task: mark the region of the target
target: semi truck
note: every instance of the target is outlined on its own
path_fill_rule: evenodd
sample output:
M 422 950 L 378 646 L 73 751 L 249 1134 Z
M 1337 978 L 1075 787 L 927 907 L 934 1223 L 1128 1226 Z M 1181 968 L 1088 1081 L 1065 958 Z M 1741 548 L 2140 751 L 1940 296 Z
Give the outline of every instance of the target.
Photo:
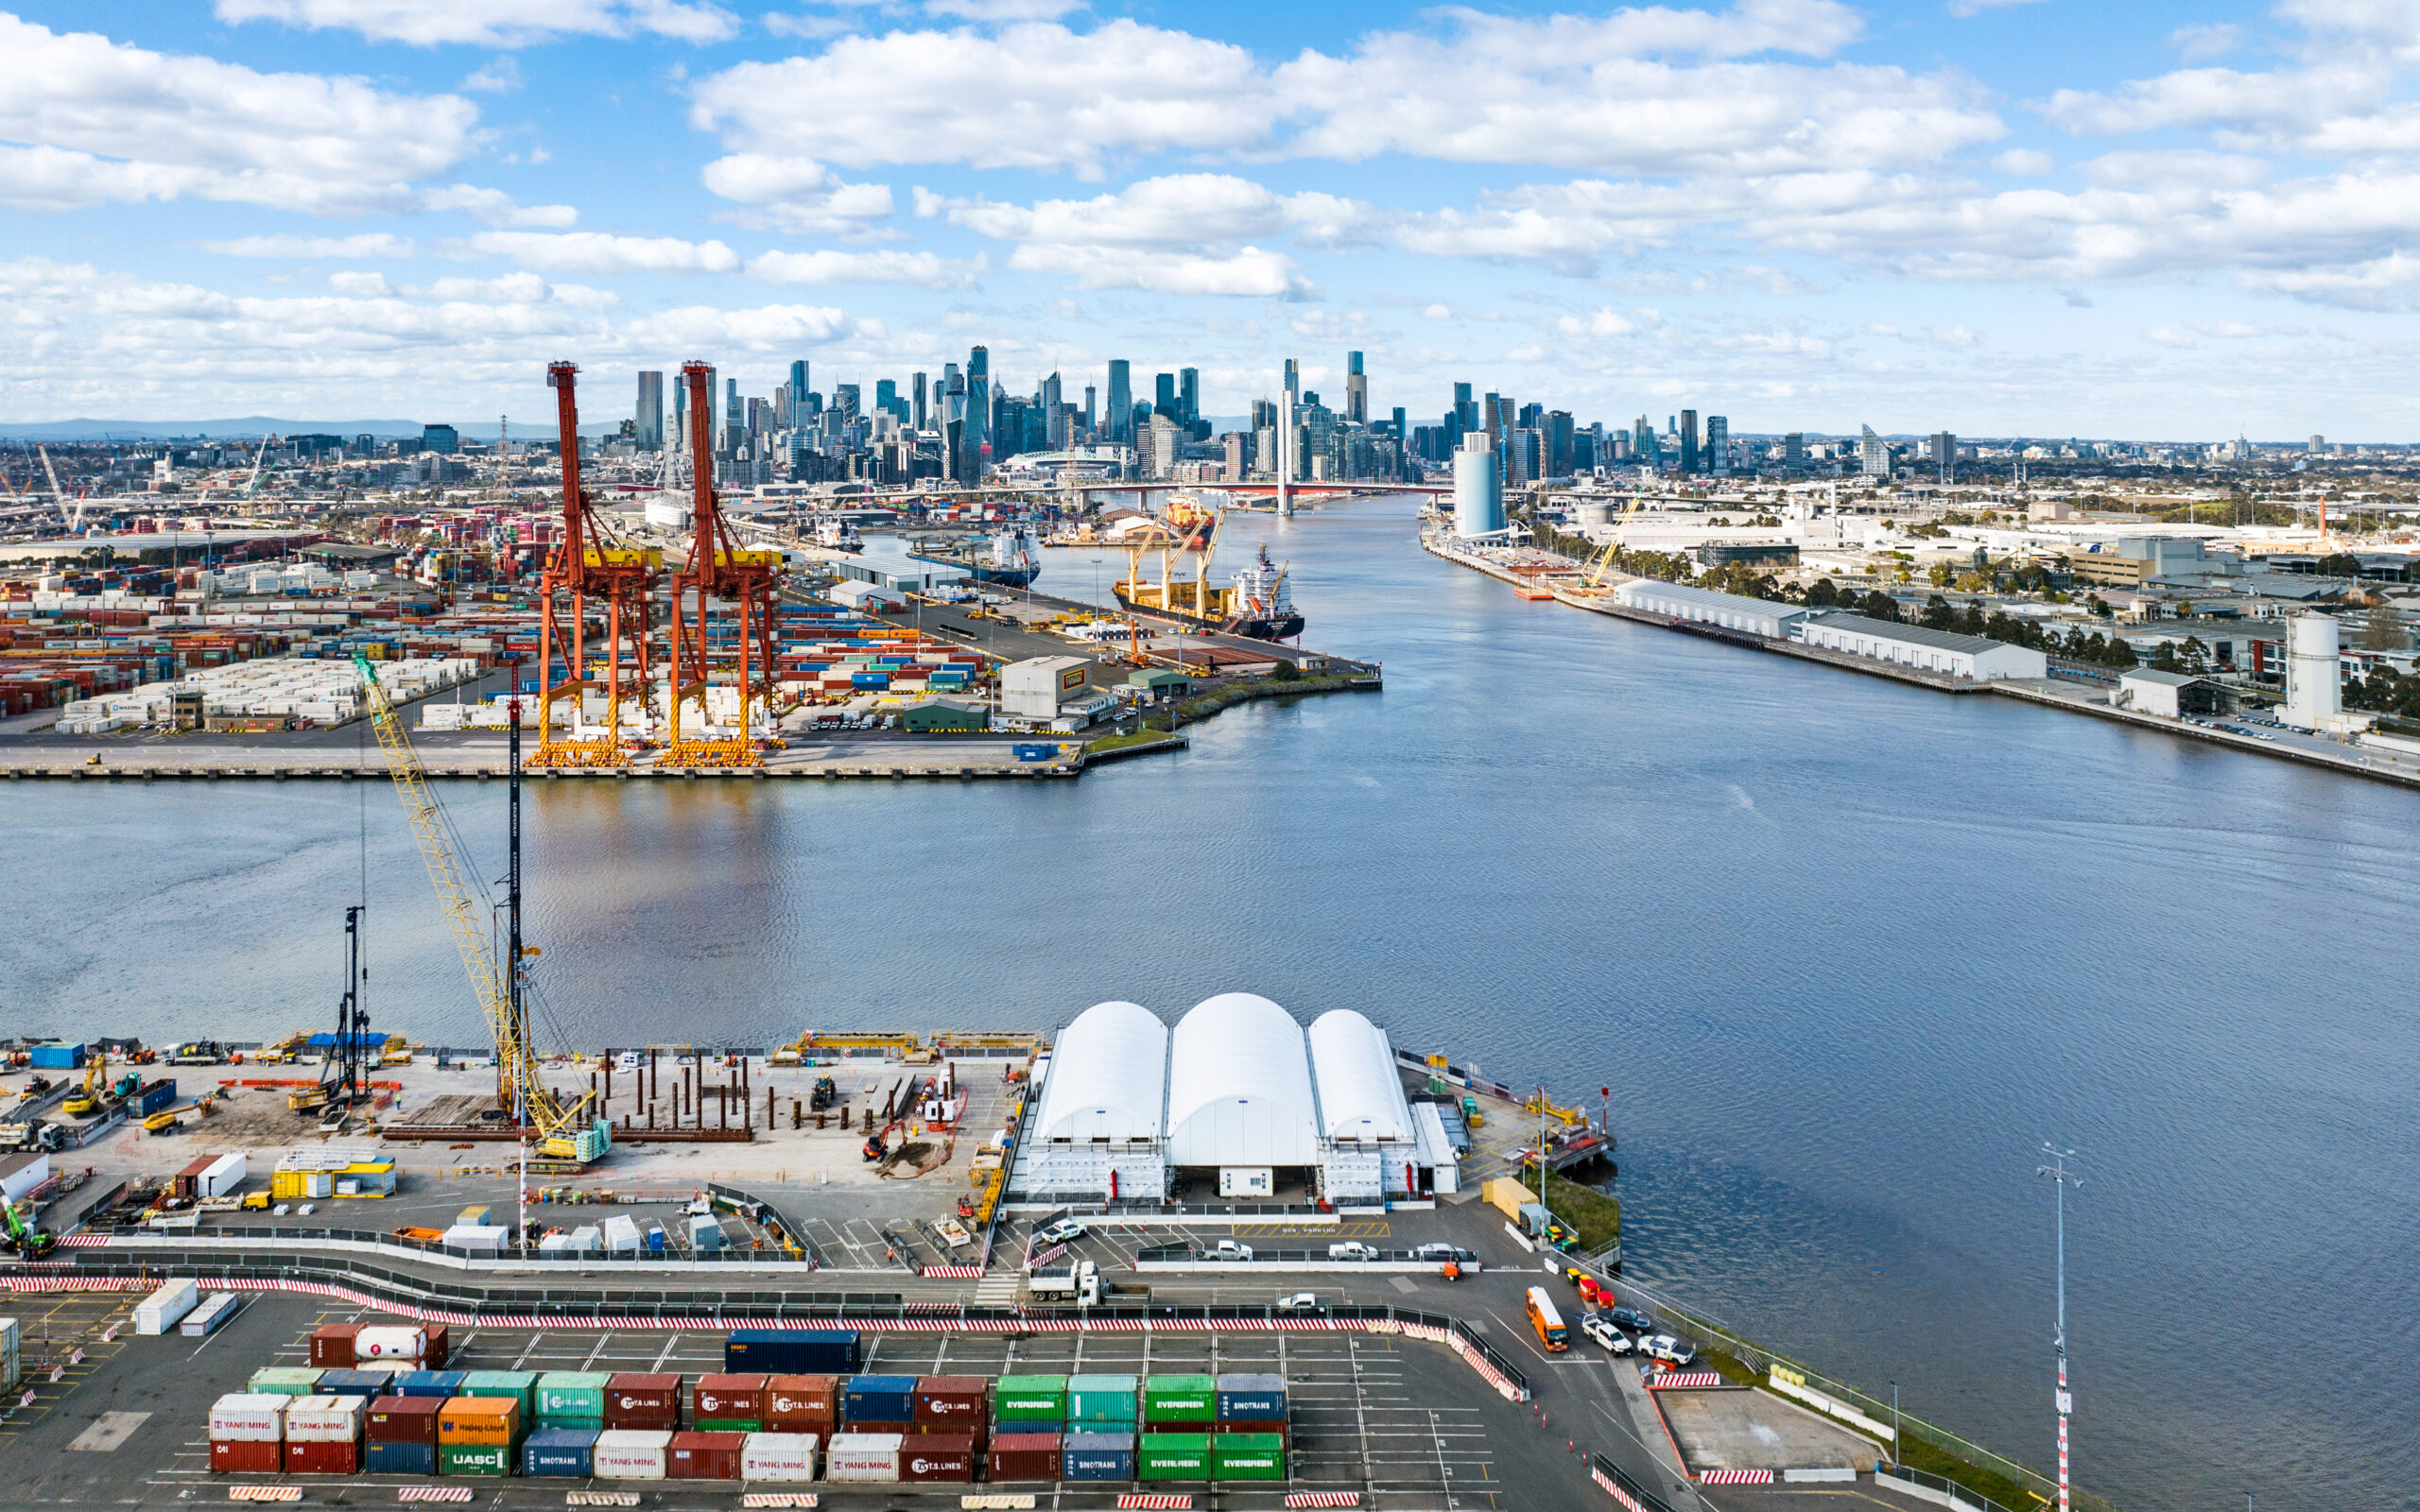
M 1080 1307 L 1098 1306 L 1101 1296 L 1101 1284 L 1097 1263 L 1089 1260 L 1080 1260 L 1070 1263 L 1046 1266 L 1034 1270 L 1028 1279 L 1028 1295 L 1036 1299 L 1065 1299 Z

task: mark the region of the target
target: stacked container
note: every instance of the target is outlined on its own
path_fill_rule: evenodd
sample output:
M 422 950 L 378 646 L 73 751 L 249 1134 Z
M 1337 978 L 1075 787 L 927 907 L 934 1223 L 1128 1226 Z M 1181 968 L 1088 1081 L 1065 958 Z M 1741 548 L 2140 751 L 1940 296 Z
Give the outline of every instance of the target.
M 1166 1426 L 1184 1432 L 1210 1432 L 1208 1425 L 1217 1421 L 1217 1389 L 1214 1378 L 1206 1375 L 1153 1375 L 1145 1380 L 1142 1396 L 1142 1420 L 1147 1430 Z
M 906 1483 L 972 1483 L 984 1457 L 977 1437 L 964 1434 L 921 1433 L 903 1438 L 899 1457 L 899 1479 Z
M 763 1374 L 712 1374 L 700 1377 L 695 1388 L 691 1421 L 699 1431 L 748 1433 L 761 1432 L 766 1426 L 770 1377 Z
M 1068 1418 L 1068 1377 L 1062 1375 L 1004 1376 L 996 1382 L 993 1415 L 1001 1433 L 1059 1433 Z
M 1069 1481 L 1132 1481 L 1136 1479 L 1136 1435 L 1130 1430 L 1112 1432 L 1069 1432 L 1063 1440 L 1063 1478 Z
M 724 1369 L 731 1373 L 796 1373 L 843 1375 L 857 1371 L 862 1362 L 858 1333 L 849 1330 L 744 1329 L 732 1332 L 726 1338 Z
M 1287 1479 L 1287 1444 L 1283 1435 L 1264 1433 L 1220 1433 L 1211 1437 L 1211 1476 L 1219 1480 L 1257 1480 L 1279 1481 Z
M 317 1395 L 291 1400 L 285 1416 L 285 1469 L 288 1473 L 355 1474 L 361 1469 L 361 1448 L 365 1429 L 367 1399 L 357 1396 Z
M 1210 1476 L 1212 1435 L 1204 1433 L 1146 1432 L 1139 1435 L 1136 1453 L 1136 1478 L 1143 1482 L 1176 1480 L 1207 1480 Z
M 985 1378 L 966 1376 L 919 1378 L 913 1399 L 913 1421 L 918 1435 L 970 1435 L 979 1440 L 988 1434 L 990 1422 L 989 1383 Z
M 372 1324 L 360 1326 L 354 1331 L 353 1359 L 346 1363 L 355 1365 L 373 1361 L 398 1367 L 407 1366 L 429 1370 L 442 1370 L 450 1352 L 450 1330 L 443 1325 Z
M 608 1429 L 599 1434 L 594 1444 L 593 1475 L 600 1480 L 663 1480 L 667 1476 L 671 1430 Z
M 676 1374 L 616 1373 L 610 1375 L 604 1400 L 605 1427 L 609 1430 L 633 1430 L 666 1433 L 679 1430 L 683 1378 Z
M 534 1390 L 538 1378 L 535 1373 L 517 1371 L 472 1371 L 464 1374 L 457 1395 L 464 1398 L 509 1400 L 516 1403 L 522 1423 L 527 1424 L 534 1416 Z
M 511 1398 L 457 1397 L 444 1402 L 437 1419 L 440 1472 L 448 1475 L 510 1475 L 517 1464 L 524 1422 L 519 1403 Z
M 852 1435 L 908 1434 L 914 1431 L 914 1400 L 917 1378 L 907 1376 L 852 1376 L 841 1383 L 840 1420 Z
M 426 1369 L 406 1371 L 396 1379 L 395 1391 L 398 1396 L 449 1400 L 458 1394 L 466 1372 Z
M 828 1439 L 838 1426 L 838 1380 L 834 1375 L 782 1375 L 769 1376 L 766 1399 L 766 1430 L 779 1434 L 817 1435 Z
M 841 1433 L 831 1437 L 826 1454 L 825 1480 L 838 1483 L 890 1484 L 900 1480 L 899 1461 L 906 1435 L 898 1433 Z
M 355 1340 L 363 1326 L 356 1324 L 323 1325 L 309 1335 L 309 1365 L 325 1369 L 350 1369 L 356 1366 Z
M 17 1318 L 0 1318 L 0 1392 L 14 1392 L 22 1381 L 23 1367 L 22 1326 Z
M 812 1482 L 815 1478 L 819 1435 L 812 1433 L 759 1432 L 746 1435 L 741 1452 L 741 1479 L 750 1482 Z
M 741 1476 L 741 1455 L 746 1434 L 727 1431 L 692 1431 L 673 1434 L 669 1445 L 667 1478 L 678 1480 L 738 1480 Z
M 433 1475 L 438 1471 L 438 1422 L 445 1399 L 432 1396 L 389 1396 L 372 1400 L 367 1413 L 364 1469 L 373 1473 Z
M 1132 1375 L 1079 1375 L 1068 1378 L 1067 1418 L 1071 1430 L 1081 1424 L 1085 1431 L 1133 1432 L 1137 1414 L 1137 1380 Z
M 247 1390 L 251 1393 L 275 1395 L 292 1398 L 303 1398 L 318 1394 L 320 1379 L 326 1372 L 315 1367 L 272 1367 L 257 1369 L 249 1380 Z
M 557 1372 L 540 1374 L 534 1387 L 535 1420 L 539 1428 L 596 1432 L 604 1429 L 605 1395 L 613 1377 L 603 1372 Z
M 395 1371 L 384 1368 L 363 1369 L 345 1368 L 322 1371 L 318 1385 L 319 1393 L 323 1395 L 356 1396 L 373 1400 L 392 1395 Z
M 284 1415 L 293 1398 L 275 1394 L 241 1393 L 221 1396 L 214 1405 L 209 1418 L 210 1468 L 215 1472 L 279 1473 L 284 1469 Z
M 988 1479 L 994 1482 L 1057 1481 L 1063 1477 L 1063 1437 L 1058 1432 L 1026 1433 L 1013 1431 L 1017 1425 L 1004 1422 L 990 1439 L 987 1466 Z
M 1287 1383 L 1281 1375 L 1255 1373 L 1222 1374 L 1216 1378 L 1216 1434 L 1274 1435 L 1284 1443 L 1288 1431 L 1288 1404 Z
M 594 1449 L 601 1435 L 597 1430 L 553 1427 L 542 1427 L 529 1434 L 523 1443 L 522 1474 L 532 1477 L 547 1476 L 587 1478 L 594 1474 Z

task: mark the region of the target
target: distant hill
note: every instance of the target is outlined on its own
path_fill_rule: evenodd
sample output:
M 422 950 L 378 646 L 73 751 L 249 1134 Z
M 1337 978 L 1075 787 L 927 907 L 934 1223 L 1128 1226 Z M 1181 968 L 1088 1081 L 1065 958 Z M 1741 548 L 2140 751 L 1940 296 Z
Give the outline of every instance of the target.
M 375 420 L 311 421 L 254 416 L 238 418 L 172 421 L 85 419 L 18 424 L 0 423 L 0 438 L 24 441 L 83 441 L 259 438 L 271 435 L 329 434 L 349 437 L 366 434 L 386 438 L 418 438 L 423 432 L 423 421 L 392 419 Z M 526 431 L 518 421 L 511 426 L 516 439 L 549 438 L 555 434 L 553 417 L 533 418 Z M 498 427 L 487 422 L 457 422 L 458 433 L 466 438 L 493 440 Z M 618 427 L 618 420 L 581 426 L 582 436 L 612 435 Z

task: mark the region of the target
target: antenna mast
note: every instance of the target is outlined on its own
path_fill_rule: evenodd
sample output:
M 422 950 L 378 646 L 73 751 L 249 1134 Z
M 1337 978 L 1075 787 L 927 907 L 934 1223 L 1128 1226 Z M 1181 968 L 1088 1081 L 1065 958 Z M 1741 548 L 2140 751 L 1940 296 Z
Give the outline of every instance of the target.
M 2070 1512 L 2069 1423 L 2073 1403 L 2068 1383 L 2065 1302 L 2064 1243 L 2064 1196 L 2068 1185 L 2081 1186 L 2081 1178 L 2064 1163 L 2078 1153 L 2071 1149 L 2063 1151 L 2046 1143 L 2043 1147 L 2051 1162 L 2037 1169 L 2037 1174 L 2053 1179 L 2055 1189 L 2056 1240 L 2056 1329 L 2057 1383 L 2054 1401 L 2058 1421 L 2058 1512 Z

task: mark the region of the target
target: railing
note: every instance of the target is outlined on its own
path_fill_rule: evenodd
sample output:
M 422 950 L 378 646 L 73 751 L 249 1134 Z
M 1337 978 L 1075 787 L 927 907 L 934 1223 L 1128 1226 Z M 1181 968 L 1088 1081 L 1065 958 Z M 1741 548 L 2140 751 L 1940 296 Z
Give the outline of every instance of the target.
M 1939 1475 L 1896 1465 L 1876 1464 L 1876 1470 L 1877 1482 L 1887 1479 L 1898 1481 L 1910 1486 L 1929 1490 L 1948 1499 L 1951 1506 L 1964 1505 L 1978 1512 L 2010 1512 L 2004 1506 L 1960 1484 Z
M 1592 1452 L 1590 1456 L 1592 1478 L 1632 1512 L 1671 1512 L 1667 1503 L 1639 1484 L 1604 1454 Z
M 206 1239 L 197 1235 L 185 1241 L 197 1246 L 216 1246 L 230 1250 L 254 1247 L 260 1241 L 321 1244 L 343 1243 L 369 1246 L 407 1258 L 417 1254 L 448 1259 L 510 1261 L 514 1265 L 584 1269 L 601 1266 L 671 1263 L 757 1267 L 785 1265 L 814 1266 L 812 1254 L 792 1255 L 780 1250 L 734 1247 L 702 1250 L 669 1246 L 662 1250 L 611 1251 L 544 1255 L 508 1247 L 487 1250 L 406 1238 L 389 1232 L 260 1226 L 213 1230 Z M 95 1224 L 85 1230 L 97 1236 L 143 1239 L 155 1237 L 150 1230 Z

